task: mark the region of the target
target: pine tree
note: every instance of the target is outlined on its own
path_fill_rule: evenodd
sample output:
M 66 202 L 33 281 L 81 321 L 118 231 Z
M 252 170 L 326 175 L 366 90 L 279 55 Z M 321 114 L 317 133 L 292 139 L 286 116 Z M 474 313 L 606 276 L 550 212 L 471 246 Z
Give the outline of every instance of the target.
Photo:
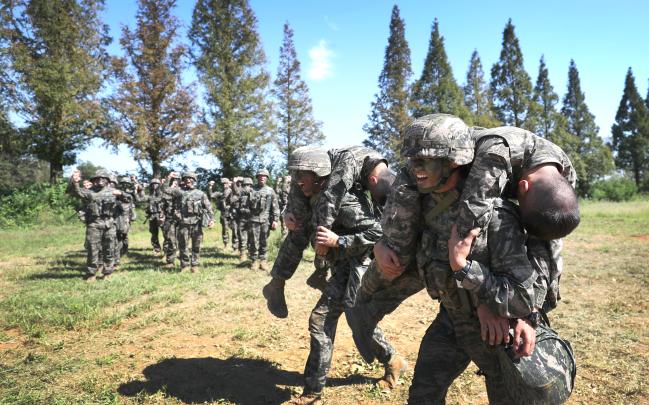
M 548 138 L 556 125 L 556 105 L 559 101 L 559 97 L 554 91 L 549 79 L 549 73 L 542 55 L 539 64 L 539 69 L 537 79 L 529 109 L 526 126 L 530 130 L 540 136 Z
M 631 171 L 637 186 L 641 187 L 641 182 L 649 167 L 649 112 L 636 87 L 632 70 L 629 66 L 625 80 L 624 92 L 617 111 L 614 123 L 611 130 L 612 134 L 612 149 L 616 152 L 615 161 L 617 167 Z
M 380 152 L 391 162 L 397 162 L 399 158 L 399 145 L 401 144 L 403 131 L 410 121 L 407 109 L 408 99 L 408 83 L 412 74 L 409 46 L 405 38 L 405 24 L 400 15 L 399 8 L 395 5 L 392 10 L 390 25 L 390 33 L 386 49 L 383 68 L 379 77 L 379 91 L 371 105 L 371 111 L 368 117 L 368 122 L 363 126 L 363 130 L 368 133 L 368 137 L 363 144 Z
M 16 110 L 27 125 L 23 132 L 28 137 L 32 146 L 31 153 L 50 163 L 50 181 L 54 182 L 62 174 L 63 166 L 74 163 L 77 151 L 85 146 L 89 138 L 97 135 L 103 124 L 104 112 L 98 99 L 108 60 L 105 47 L 110 41 L 107 26 L 102 24 L 99 18 L 104 5 L 103 0 L 2 0 L 1 14 L 3 37 L 9 38 L 8 54 L 11 62 L 13 85 L 16 91 Z
M 415 83 L 412 90 L 411 103 L 411 112 L 414 117 L 420 117 L 427 114 L 436 113 L 446 113 L 456 115 L 469 122 L 471 118 L 468 110 L 464 104 L 462 91 L 454 79 L 451 67 L 448 61 L 444 46 L 444 38 L 440 35 L 438 19 L 435 19 L 433 25 L 427 54 L 421 76 Z
M 195 6 L 189 36 L 193 45 L 193 56 L 199 79 L 205 88 L 207 109 L 205 122 L 209 129 L 204 141 L 207 148 L 221 161 L 223 175 L 229 177 L 238 172 L 241 163 L 246 154 L 269 142 L 269 135 L 273 129 L 271 105 L 268 100 L 269 84 L 269 75 L 265 69 L 265 57 L 257 30 L 257 20 L 247 0 L 198 0 Z
M 113 70 L 119 86 L 115 94 L 108 99 L 108 103 L 119 125 L 108 134 L 108 139 L 115 144 L 127 144 L 136 159 L 149 161 L 154 178 L 160 176 L 163 161 L 186 151 L 195 144 L 196 127 L 192 121 L 196 111 L 190 87 L 183 86 L 181 77 L 187 55 L 186 47 L 176 43 L 178 35 L 179 22 L 171 13 L 176 4 L 175 0 L 139 0 L 135 30 L 123 26 L 120 42 L 126 57 L 113 59 Z
M 287 21 L 284 25 L 284 34 L 283 43 L 280 49 L 279 64 L 277 76 L 274 82 L 274 93 L 276 100 L 276 115 L 278 126 L 278 135 L 275 139 L 278 148 L 288 161 L 293 151 L 298 147 L 313 144 L 319 144 L 325 139 L 321 129 L 322 123 L 313 119 L 312 104 L 307 84 L 301 79 L 300 70 L 300 64 L 294 44 L 293 37 L 294 33 Z
M 598 134 L 599 128 L 595 125 L 594 116 L 590 113 L 585 101 L 585 95 L 581 90 L 578 70 L 572 59 L 569 68 L 567 92 L 563 99 L 563 105 L 561 112 L 566 118 L 567 130 L 578 138 L 579 142 L 574 155 L 569 155 L 577 172 L 578 179 L 577 190 L 580 196 L 591 196 L 591 187 L 596 180 L 609 173 L 614 168 L 610 149 L 604 143 Z
M 464 93 L 464 103 L 473 117 L 473 121 L 474 125 L 488 128 L 501 125 L 493 116 L 491 112 L 491 107 L 488 88 L 484 79 L 484 74 L 482 64 L 477 50 L 474 50 L 471 56 L 470 62 L 466 77 L 466 83 L 463 89 Z
M 510 125 L 518 127 L 525 127 L 525 121 L 530 102 L 532 87 L 530 78 L 524 68 L 523 58 L 518 39 L 515 34 L 514 27 L 510 18 L 503 32 L 502 48 L 498 62 L 492 66 L 490 87 L 491 91 L 493 109 L 497 118 L 506 125 Z

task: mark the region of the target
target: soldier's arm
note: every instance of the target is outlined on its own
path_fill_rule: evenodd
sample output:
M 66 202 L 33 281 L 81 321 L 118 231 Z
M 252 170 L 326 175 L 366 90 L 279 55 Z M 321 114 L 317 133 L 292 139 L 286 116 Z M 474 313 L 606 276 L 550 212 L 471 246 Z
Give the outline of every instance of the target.
M 537 283 L 541 280 L 528 259 L 525 244 L 525 236 L 514 207 L 506 206 L 502 207 L 497 202 L 486 234 L 490 263 L 481 263 L 475 260 L 469 260 L 466 273 L 458 283 L 460 287 L 472 292 L 478 299 L 478 304 L 486 304 L 493 313 L 506 318 L 523 318 L 530 314 L 536 307 L 538 301 L 543 299 L 546 291 Z M 507 201 L 502 204 L 507 205 Z
M 335 159 L 332 163 L 332 170 L 329 176 L 325 189 L 321 192 L 321 196 L 317 204 L 314 208 L 315 224 L 319 226 L 331 227 L 337 216 L 343 199 L 347 191 L 351 189 L 355 182 L 360 180 L 360 173 L 352 153 L 347 151 L 343 151 L 337 155 Z
M 273 190 L 272 193 L 272 200 L 270 212 L 270 223 L 274 222 L 279 221 L 280 213 L 279 206 L 279 202 L 277 194 Z
M 480 142 L 476 147 L 474 162 L 467 177 L 460 200 L 460 207 L 456 222 L 458 229 L 458 234 L 463 238 L 473 228 L 485 228 L 489 222 L 492 209 L 491 203 L 494 198 L 500 197 L 507 183 L 509 175 L 509 149 L 502 138 L 496 137 L 489 137 Z

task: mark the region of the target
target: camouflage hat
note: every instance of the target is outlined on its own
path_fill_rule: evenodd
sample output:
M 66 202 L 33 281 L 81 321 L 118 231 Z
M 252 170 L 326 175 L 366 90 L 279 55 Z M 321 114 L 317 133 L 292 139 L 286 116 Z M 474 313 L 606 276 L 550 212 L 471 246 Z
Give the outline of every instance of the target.
M 259 169 L 256 174 L 256 177 L 261 176 L 271 177 L 270 176 L 269 170 L 261 168 L 263 169 Z
M 331 160 L 326 150 L 316 147 L 304 146 L 294 150 L 289 159 L 288 164 L 288 169 L 298 171 L 313 171 L 317 176 L 322 177 L 328 176 L 331 172 Z
M 109 171 L 105 169 L 97 169 L 94 174 L 91 178 L 91 180 L 95 179 L 96 178 L 105 178 L 109 180 L 110 181 L 112 176 L 113 178 L 114 176 L 114 174 L 113 174 Z
M 123 176 L 119 177 L 119 183 L 133 184 L 132 183 L 132 181 L 130 177 L 128 176 Z
M 183 172 L 181 176 L 182 179 L 188 178 L 192 178 L 195 182 L 197 179 L 195 172 L 189 171 L 186 172 Z
M 161 184 L 161 183 L 160 179 L 156 178 L 153 178 L 152 180 L 151 178 L 150 185 L 155 184 Z
M 510 397 L 514 403 L 537 404 L 562 404 L 569 398 L 573 389 L 576 372 L 576 363 L 570 343 L 560 338 L 551 328 L 541 324 L 537 328 L 537 334 L 534 352 L 528 357 L 515 358 L 512 348 L 498 349 L 498 356 L 504 380 L 508 382 L 506 388 Z
M 474 152 L 474 143 L 470 137 L 471 129 L 458 117 L 447 114 L 431 114 L 416 119 L 406 128 L 401 155 L 408 158 L 443 158 L 460 165 L 465 165 L 473 162 Z
M 243 178 L 243 185 L 253 185 L 253 181 L 252 178 L 248 177 L 244 177 L 246 178 Z

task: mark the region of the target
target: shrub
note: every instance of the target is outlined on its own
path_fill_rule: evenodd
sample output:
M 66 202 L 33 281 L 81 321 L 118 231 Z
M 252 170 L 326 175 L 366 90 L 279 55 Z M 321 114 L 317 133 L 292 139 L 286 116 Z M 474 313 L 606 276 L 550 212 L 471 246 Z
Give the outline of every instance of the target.
M 68 184 L 62 181 L 54 185 L 46 183 L 35 183 L 20 189 L 14 190 L 11 194 L 0 197 L 0 227 L 4 228 L 18 226 L 30 226 L 42 223 L 63 223 L 74 217 L 74 212 L 75 202 L 65 191 Z
M 594 184 L 592 193 L 593 199 L 598 200 L 623 201 L 628 201 L 636 195 L 638 191 L 636 184 L 632 179 L 620 176 L 616 176 L 608 179 L 599 181 Z

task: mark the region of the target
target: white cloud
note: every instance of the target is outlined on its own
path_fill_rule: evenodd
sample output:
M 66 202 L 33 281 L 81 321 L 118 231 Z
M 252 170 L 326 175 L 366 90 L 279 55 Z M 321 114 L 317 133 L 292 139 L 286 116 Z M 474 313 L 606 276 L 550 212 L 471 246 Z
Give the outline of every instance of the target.
M 308 53 L 311 60 L 310 68 L 308 74 L 309 78 L 315 81 L 321 81 L 333 75 L 333 65 L 331 60 L 334 55 L 333 51 L 328 48 L 327 42 L 323 39 L 321 39 L 318 44 L 310 49 Z

